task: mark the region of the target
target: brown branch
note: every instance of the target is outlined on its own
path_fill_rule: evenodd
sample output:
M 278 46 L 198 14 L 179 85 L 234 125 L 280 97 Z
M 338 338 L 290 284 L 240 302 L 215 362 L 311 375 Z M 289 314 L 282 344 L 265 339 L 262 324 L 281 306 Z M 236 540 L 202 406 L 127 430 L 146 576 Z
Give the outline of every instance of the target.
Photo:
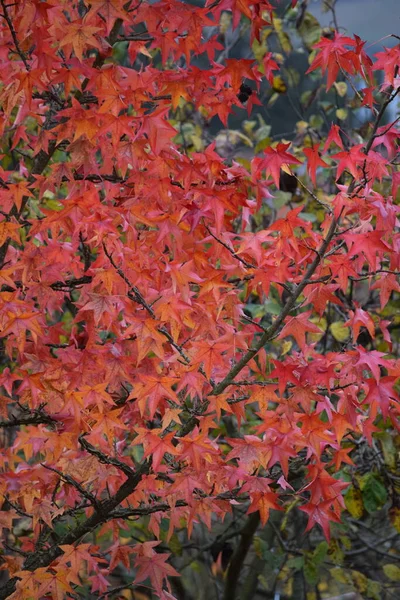
M 61 281 L 53 282 L 55 283 L 50 284 L 50 287 L 55 290 L 61 290 L 73 288 L 77 288 L 85 284 L 91 283 L 93 278 L 89 275 L 85 275 L 80 278 L 73 278 L 65 280 L 65 282 Z
M 97 458 L 100 463 L 105 464 L 111 465 L 117 468 L 123 472 L 129 479 L 135 476 L 135 471 L 128 465 L 122 461 L 113 457 L 108 456 L 90 444 L 85 438 L 85 434 L 81 434 L 78 439 L 79 442 L 82 448 Z
M 131 283 L 128 278 L 122 270 L 115 262 L 112 256 L 108 251 L 103 241 L 103 249 L 112 266 L 118 274 L 125 282 L 128 286 L 129 290 L 128 295 L 131 299 L 142 306 L 149 314 L 151 318 L 155 319 L 155 314 L 152 308 L 146 301 L 140 292 L 138 288 Z
M 8 428 L 29 425 L 36 425 L 40 424 L 53 425 L 53 426 L 57 424 L 57 420 L 52 417 L 41 410 L 35 410 L 25 416 L 12 416 L 7 420 L 0 420 L 0 428 Z
M 156 513 L 157 512 L 167 512 L 176 507 L 184 507 L 189 506 L 187 502 L 183 500 L 177 500 L 172 507 L 167 503 L 162 503 L 135 508 L 129 508 L 125 509 L 119 508 L 110 513 L 110 519 L 125 519 L 131 517 L 144 516 Z
M 87 490 L 77 481 L 72 477 L 68 475 L 63 474 L 62 472 L 55 468 L 47 465 L 41 462 L 42 467 L 55 473 L 59 476 L 61 480 L 77 489 L 80 494 L 85 498 L 94 506 L 99 506 L 99 502 L 93 494 Z
M 236 595 L 236 589 L 242 567 L 253 540 L 254 534 L 256 533 L 260 520 L 259 512 L 257 511 L 249 516 L 245 526 L 242 530 L 240 541 L 231 559 L 226 577 L 223 600 L 234 600 Z
M 327 204 L 323 201 L 321 200 L 309 189 L 295 173 L 291 173 L 297 181 L 305 192 L 308 193 L 313 200 L 325 208 L 330 215 L 332 212 L 332 208 Z
M 233 257 L 243 264 L 246 268 L 253 269 L 257 268 L 256 265 L 249 263 L 240 257 L 234 250 L 229 247 L 229 245 L 224 242 L 216 236 L 215 235 L 210 229 L 207 224 L 204 223 L 204 226 L 208 232 L 212 237 L 215 240 L 229 252 Z
M 111 498 L 100 503 L 92 515 L 83 522 L 79 524 L 72 529 L 60 540 L 58 544 L 32 554 L 24 561 L 23 569 L 33 571 L 41 567 L 46 567 L 63 553 L 60 547 L 62 545 L 70 545 L 75 543 L 85 535 L 95 529 L 101 524 L 106 522 L 109 518 L 110 513 L 126 499 L 134 491 L 144 475 L 150 471 L 151 461 L 145 460 L 131 478 L 130 476 Z M 4 600 L 15 591 L 18 578 L 13 576 L 0 590 L 0 600 Z
M 274 338 L 278 332 L 285 319 L 295 307 L 298 298 L 308 283 L 321 261 L 334 235 L 339 219 L 333 218 L 328 232 L 325 238 L 321 244 L 312 263 L 308 267 L 301 283 L 296 286 L 279 315 L 272 325 L 267 329 L 253 348 L 249 349 L 233 368 L 229 372 L 221 382 L 215 386 L 210 395 L 219 395 L 232 383 L 234 379 L 267 342 Z
M 378 274 L 392 274 L 398 276 L 400 276 L 400 271 L 383 269 L 377 269 L 376 271 L 370 272 L 363 274 L 361 272 L 357 278 L 352 276 L 349 277 L 350 280 L 355 282 L 364 280 L 374 276 Z

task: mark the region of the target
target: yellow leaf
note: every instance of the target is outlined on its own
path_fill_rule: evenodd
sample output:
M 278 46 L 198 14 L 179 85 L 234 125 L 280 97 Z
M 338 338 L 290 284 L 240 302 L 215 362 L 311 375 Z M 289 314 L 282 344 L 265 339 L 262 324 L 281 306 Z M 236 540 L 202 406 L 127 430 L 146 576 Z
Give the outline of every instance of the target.
M 226 12 L 222 12 L 221 14 L 219 27 L 220 31 L 221 34 L 225 34 L 228 30 L 231 25 L 232 17 L 230 13 Z
M 382 587 L 380 583 L 376 581 L 369 579 L 367 581 L 367 586 L 366 595 L 368 598 L 372 598 L 374 600 L 381 600 L 382 596 L 381 591 L 382 593 Z
M 292 346 L 292 341 L 288 340 L 284 342 L 282 346 L 282 355 L 283 355 L 287 354 L 290 350 Z
M 340 108 L 336 110 L 336 114 L 337 118 L 341 120 L 345 120 L 347 118 L 348 114 L 348 113 L 347 109 L 343 108 Z
M 356 519 L 360 519 L 362 517 L 364 510 L 362 499 L 362 495 L 360 490 L 351 486 L 344 498 L 345 502 L 346 508 L 352 517 Z
M 303 120 L 296 123 L 296 129 L 297 133 L 301 134 L 305 134 L 306 133 L 309 126 L 309 122 Z
M 400 581 L 400 567 L 394 564 L 387 564 L 383 566 L 383 570 L 386 577 L 391 580 L 394 581 Z
M 400 533 L 400 508 L 395 508 L 391 511 L 390 518 L 391 516 L 391 521 L 393 526 L 396 530 L 396 531 Z
M 334 82 L 334 85 L 336 89 L 338 94 L 340 97 L 344 97 L 346 95 L 347 91 L 347 84 L 344 82 Z
M 285 172 L 287 174 L 291 175 L 293 174 L 289 166 L 285 163 L 284 162 L 281 166 L 281 170 Z
M 333 336 L 337 341 L 342 342 L 346 341 L 349 337 L 350 331 L 348 327 L 344 326 L 344 322 L 343 322 L 337 321 L 339 322 L 332 323 L 330 326 L 330 330 Z
M 284 81 L 280 75 L 276 75 L 278 76 L 273 77 L 273 81 L 272 86 L 273 90 L 280 94 L 284 93 L 287 91 L 287 87 Z
M 367 588 L 368 580 L 366 576 L 362 573 L 358 571 L 353 570 L 351 573 L 353 581 L 354 584 L 357 590 L 360 594 L 364 594 L 366 592 Z
M 330 569 L 330 574 L 337 582 L 345 584 L 351 584 L 351 580 L 349 576 L 343 569 L 339 567 L 335 567 L 335 568 Z
M 279 96 L 279 94 L 275 93 L 270 97 L 270 98 L 267 104 L 267 108 L 270 107 L 272 107 L 274 103 L 275 103 Z

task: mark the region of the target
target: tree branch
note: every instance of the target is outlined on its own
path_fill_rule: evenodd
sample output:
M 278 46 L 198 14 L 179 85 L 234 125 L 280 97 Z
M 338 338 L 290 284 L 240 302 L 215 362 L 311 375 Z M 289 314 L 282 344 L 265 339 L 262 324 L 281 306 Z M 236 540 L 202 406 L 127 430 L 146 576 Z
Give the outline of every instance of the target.
M 252 543 L 254 535 L 257 530 L 260 520 L 259 512 L 257 511 L 249 516 L 246 524 L 242 530 L 240 541 L 236 549 L 230 562 L 226 578 L 223 600 L 235 600 L 236 592 L 237 585 L 243 564 Z

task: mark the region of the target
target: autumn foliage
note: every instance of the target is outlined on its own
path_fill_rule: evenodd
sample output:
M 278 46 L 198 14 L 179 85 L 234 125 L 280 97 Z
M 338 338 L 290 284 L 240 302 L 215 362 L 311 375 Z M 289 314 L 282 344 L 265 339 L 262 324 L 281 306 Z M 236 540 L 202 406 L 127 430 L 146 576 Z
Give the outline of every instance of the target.
M 277 88 L 281 62 L 272 51 L 247 59 L 229 58 L 217 25 L 228 14 L 233 32 L 247 22 L 250 45 L 259 48 L 266 31 L 276 31 L 274 8 L 267 0 L 207 0 L 202 7 L 179 0 L 99 0 L 81 1 L 1 0 L 0 93 L 1 161 L 0 171 L 1 507 L 3 585 L 0 598 L 29 599 L 106 596 L 120 565 L 131 574 L 130 584 L 153 590 L 153 598 L 181 598 L 170 583 L 178 574 L 169 542 L 184 531 L 189 541 L 202 523 L 211 530 L 240 507 L 248 514 L 250 532 L 267 524 L 273 511 L 305 513 L 306 519 L 301 535 L 317 526 L 328 541 L 345 508 L 344 495 L 356 470 L 355 451 L 362 440 L 372 445 L 377 431 L 399 432 L 398 360 L 392 331 L 396 324 L 390 302 L 399 297 L 400 247 L 396 197 L 400 181 L 397 165 L 400 129 L 387 110 L 399 92 L 400 46 L 383 48 L 371 60 L 361 39 L 332 30 L 310 48 L 309 77 L 326 76 L 320 93 L 331 93 L 338 81 L 347 83 L 353 105 L 369 114 L 361 134 L 354 135 L 350 123 L 329 117 L 317 137 L 308 128 L 298 144 L 270 138 L 247 160 L 224 158 L 211 138 L 187 142 L 176 114 L 188 106 L 202 124 L 218 120 L 228 129 L 229 116 L 261 106 L 260 90 Z M 297 195 L 275 210 L 274 198 L 286 176 L 297 188 Z M 236 581 L 228 576 L 226 599 L 234 599 Z M 142 523 L 141 535 L 129 536 L 131 524 Z

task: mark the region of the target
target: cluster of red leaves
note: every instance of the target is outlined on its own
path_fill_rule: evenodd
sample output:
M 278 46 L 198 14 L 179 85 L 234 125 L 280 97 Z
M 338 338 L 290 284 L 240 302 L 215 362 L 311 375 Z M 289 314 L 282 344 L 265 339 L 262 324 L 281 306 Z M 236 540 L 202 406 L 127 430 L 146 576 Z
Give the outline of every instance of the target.
M 264 231 L 252 232 L 246 226 L 284 166 L 300 164 L 284 143 L 270 148 L 252 161 L 250 173 L 240 164 L 226 165 L 211 144 L 204 152 L 187 155 L 173 143 L 177 132 L 167 118 L 183 98 L 226 123 L 244 77 L 258 84 L 263 76 L 254 60 L 214 61 L 221 42 L 203 33 L 228 9 L 236 27 L 242 16 L 250 18 L 255 39 L 271 17 L 271 4 L 261 0 L 209 0 L 204 9 L 175 0 L 159 1 L 91 0 L 90 4 L 60 0 L 22 0 L 8 5 L 1 0 L 1 135 L 9 139 L 10 152 L 0 171 L 0 332 L 5 360 L 0 378 L 2 426 L 22 425 L 2 442 L 0 492 L 8 499 L 0 515 L 1 526 L 8 531 L 25 514 L 33 533 L 19 538 L 21 554 L 2 557 L 12 578 L 3 598 L 61 598 L 82 581 L 101 593 L 107 592 L 107 576 L 118 563 L 137 566 L 136 582 L 149 579 L 160 598 L 172 598 L 166 578 L 177 573 L 155 549 L 158 542 L 121 546 L 119 533 L 127 516 L 149 515 L 148 528 L 158 539 L 162 517 L 170 520 L 169 536 L 185 522 L 189 533 L 200 520 L 210 527 L 212 517 L 223 518 L 236 502 L 250 501 L 248 512 L 259 511 L 263 523 L 293 495 L 300 496 L 311 527 L 318 523 L 329 538 L 329 522 L 339 522 L 344 484 L 330 475 L 350 460 L 351 445 L 342 446 L 349 433 L 371 439 L 379 412 L 398 428 L 399 399 L 394 386 L 400 374 L 400 364 L 380 351 L 367 351 L 356 342 L 362 327 L 373 337 L 379 328 L 390 349 L 388 322 L 342 300 L 352 278 L 365 277 L 373 289 L 380 289 L 381 309 L 400 288 L 395 273 L 400 270 L 400 237 L 396 229 L 398 208 L 391 197 L 382 197 L 372 185 L 394 171 L 393 159 L 400 134 L 395 124 L 381 127 L 373 71 L 384 71 L 383 105 L 397 93 L 400 47 L 378 53 L 375 63 L 366 56 L 361 40 L 340 35 L 320 41 L 312 68 L 328 71 L 328 88 L 341 71 L 365 78 L 364 96 L 375 126 L 364 144 L 355 145 L 334 125 L 322 150 L 316 146 L 303 152 L 312 183 L 328 159 L 337 165 L 337 178 L 346 171 L 353 179 L 341 185 L 321 228 L 302 218 L 302 207 L 289 211 Z M 341 306 L 353 335 L 352 344 L 341 352 L 319 352 L 309 335 L 321 332 L 313 317 L 323 315 L 328 302 Z M 259 338 L 259 327 L 245 319 L 242 288 L 263 300 L 273 287 L 282 292 L 283 283 L 289 295 L 279 316 Z M 257 425 L 239 438 L 220 438 L 225 412 L 246 423 L 248 406 Z M 79 543 L 84 535 L 98 526 L 111 537 L 108 562 L 93 544 Z M 291 460 L 301 454 L 308 468 L 305 486 L 296 492 L 288 482 Z M 295 340 L 297 350 L 271 361 L 264 346 L 274 338 Z M 117 42 L 127 42 L 127 63 L 121 66 L 113 57 Z M 192 58 L 207 52 L 211 66 L 203 70 L 191 64 Z M 54 528 L 68 521 L 71 527 L 59 535 Z M 356 224 L 350 231 L 344 222 L 351 217 Z M 280 466 L 278 477 L 271 476 L 274 465 Z M 79 523 L 70 520 L 80 509 Z M 400 178 L 393 177 L 395 195 Z M 300 298 L 303 308 L 292 311 Z

